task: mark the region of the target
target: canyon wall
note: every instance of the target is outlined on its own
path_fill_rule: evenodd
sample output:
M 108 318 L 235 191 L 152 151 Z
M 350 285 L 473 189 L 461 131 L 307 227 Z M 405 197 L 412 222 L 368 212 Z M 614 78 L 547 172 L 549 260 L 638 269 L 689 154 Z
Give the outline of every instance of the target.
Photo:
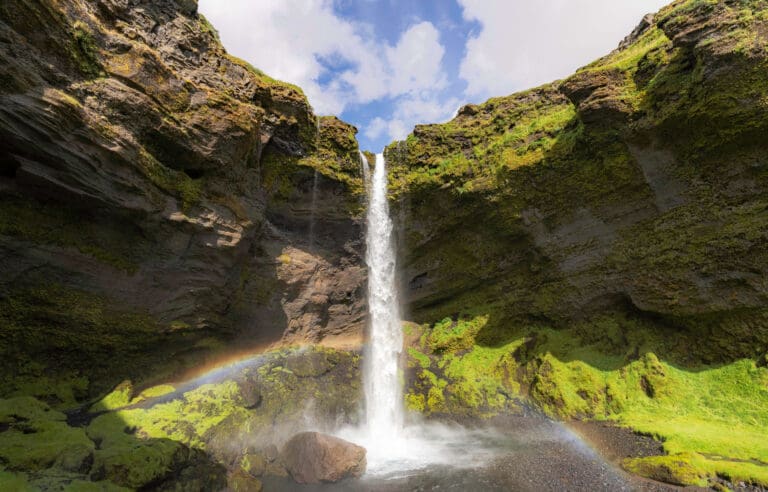
M 543 322 L 564 326 L 605 314 L 644 319 L 668 330 L 670 348 L 676 347 L 691 362 L 720 362 L 761 355 L 768 349 L 768 235 L 768 202 L 768 141 L 767 20 L 762 2 L 677 2 L 654 16 L 648 16 L 617 50 L 566 79 L 524 92 L 462 107 L 453 121 L 437 125 L 419 125 L 405 141 L 392 144 L 386 153 L 392 165 L 393 194 L 400 205 L 405 290 L 412 319 L 430 323 L 468 310 L 493 312 L 483 336 L 504 338 L 506 327 Z
M 58 404 L 101 393 L 124 378 L 160 378 L 204 362 L 214 352 L 260 348 L 277 343 L 360 341 L 365 308 L 361 224 L 364 196 L 355 128 L 332 117 L 316 117 L 301 89 L 276 80 L 225 52 L 213 27 L 198 13 L 195 0 L 136 2 L 128 0 L 10 1 L 0 6 L 0 276 L 0 370 L 4 375 L 0 395 L 28 393 Z

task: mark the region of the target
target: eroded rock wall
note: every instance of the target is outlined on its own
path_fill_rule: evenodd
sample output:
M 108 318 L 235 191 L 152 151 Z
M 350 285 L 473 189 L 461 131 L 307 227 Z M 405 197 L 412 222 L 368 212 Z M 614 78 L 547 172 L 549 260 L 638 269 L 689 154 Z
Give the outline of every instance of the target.
M 768 185 L 767 50 L 765 2 L 677 2 L 645 20 L 615 52 L 583 68 L 570 78 L 529 91 L 462 108 L 455 119 L 445 124 L 417 126 L 412 136 L 387 148 L 396 195 L 400 208 L 405 291 L 412 318 L 425 323 L 477 313 L 491 316 L 478 340 L 492 344 L 539 322 L 564 327 L 605 314 L 640 318 L 668 331 L 670 350 L 691 363 L 712 363 L 757 356 L 768 350 L 768 291 L 765 283 L 768 254 L 766 191 Z
M 363 311 L 360 227 L 361 182 L 354 127 L 332 118 L 317 118 L 300 89 L 273 79 L 225 52 L 214 29 L 198 13 L 195 1 L 66 0 L 10 1 L 0 5 L 0 322 L 3 383 L 0 393 L 30 392 L 56 403 L 101 391 L 122 378 L 151 373 L 161 366 L 166 374 L 187 365 L 200 363 L 208 353 L 234 345 L 242 350 L 276 342 L 321 342 L 328 336 L 359 339 Z

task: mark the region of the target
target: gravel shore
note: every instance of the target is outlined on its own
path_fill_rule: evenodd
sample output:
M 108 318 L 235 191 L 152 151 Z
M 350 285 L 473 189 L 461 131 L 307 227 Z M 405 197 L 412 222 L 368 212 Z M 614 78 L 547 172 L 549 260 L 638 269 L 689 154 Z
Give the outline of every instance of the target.
M 458 462 L 456 467 L 436 466 L 395 477 L 377 477 L 365 476 L 361 479 L 344 481 L 336 484 L 298 485 L 287 479 L 267 476 L 263 482 L 265 491 L 295 491 L 299 492 L 354 491 L 388 492 L 393 491 L 632 491 L 663 492 L 682 490 L 682 488 L 646 480 L 627 474 L 616 466 L 616 461 L 627 456 L 658 454 L 661 450 L 658 443 L 649 438 L 638 436 L 627 430 L 599 423 L 580 423 L 573 426 L 575 431 L 562 424 L 539 417 L 530 415 L 503 418 L 490 423 L 502 439 L 494 443 L 495 450 L 494 457 L 481 467 L 465 468 Z

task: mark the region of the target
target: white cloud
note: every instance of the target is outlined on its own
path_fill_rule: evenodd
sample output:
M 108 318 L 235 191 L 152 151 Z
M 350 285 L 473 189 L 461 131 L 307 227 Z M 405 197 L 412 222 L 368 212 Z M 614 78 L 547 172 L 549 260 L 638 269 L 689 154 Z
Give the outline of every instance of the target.
M 461 64 L 460 75 L 467 83 L 467 95 L 476 98 L 503 95 L 561 78 L 615 48 L 619 41 L 631 31 L 645 13 L 654 12 L 669 0 L 541 0 L 536 2 L 517 0 L 458 0 L 463 9 L 463 15 L 466 20 L 477 20 L 482 26 L 481 32 L 467 41 L 466 54 Z
M 340 17 L 335 13 L 332 0 L 199 0 L 200 10 L 218 29 L 225 47 L 233 54 L 250 62 L 272 76 L 298 85 L 303 88 L 316 111 L 321 114 L 340 114 L 351 106 L 386 101 L 373 107 L 386 109 L 386 114 L 370 114 L 372 120 L 360 122 L 365 139 L 380 142 L 383 136 L 395 139 L 404 138 L 415 124 L 443 121 L 452 117 L 462 102 L 507 94 L 567 76 L 577 68 L 609 52 L 636 24 L 644 13 L 657 10 L 666 0 L 459 0 L 465 19 L 479 22 L 480 29 L 468 39 L 458 74 L 446 74 L 443 62 L 446 53 L 438 30 L 433 23 L 415 19 L 393 45 L 375 37 L 374 26 Z M 467 90 L 462 95 L 455 82 L 458 76 L 467 82 Z
M 439 33 L 430 22 L 419 22 L 403 32 L 396 46 L 390 46 L 373 38 L 370 26 L 351 22 L 336 15 L 330 0 L 291 0 L 269 1 L 235 0 L 200 0 L 200 9 L 218 29 L 225 47 L 233 54 L 243 58 L 275 78 L 294 83 L 303 88 L 318 113 L 340 114 L 349 103 L 366 103 L 386 97 L 395 97 L 428 88 L 444 86 L 445 74 L 441 71 L 444 49 L 439 40 Z M 320 59 L 331 59 L 342 62 L 342 70 L 328 72 Z
M 375 140 L 379 138 L 385 134 L 388 130 L 388 126 L 387 121 L 380 117 L 376 117 L 369 123 L 363 132 L 365 136 L 371 140 Z
M 278 2 L 255 2 L 248 0 L 200 0 L 199 8 L 218 30 L 225 46 L 229 52 L 246 60 L 274 77 L 297 84 L 303 88 L 314 105 L 324 112 L 341 112 L 345 104 L 342 91 L 337 87 L 326 91 L 316 82 L 325 70 L 315 55 L 330 55 L 340 50 L 346 42 L 358 46 L 363 40 L 357 39 L 353 26 L 337 18 L 327 4 L 297 0 L 282 0 Z
M 416 124 L 444 122 L 456 115 L 460 102 L 457 98 L 453 97 L 443 101 L 433 92 L 427 90 L 412 93 L 397 100 L 391 118 L 387 120 L 378 117 L 371 121 L 364 131 L 365 136 L 372 140 L 376 139 L 385 134 L 392 140 L 402 140 L 410 133 Z
M 422 22 L 410 27 L 401 37 L 396 46 L 386 48 L 386 58 L 390 67 L 392 67 L 392 76 L 390 82 L 390 91 L 394 94 L 402 94 L 430 88 L 434 90 L 442 88 L 445 84 L 445 78 L 441 71 L 441 63 L 445 51 L 439 40 L 439 31 L 429 22 Z

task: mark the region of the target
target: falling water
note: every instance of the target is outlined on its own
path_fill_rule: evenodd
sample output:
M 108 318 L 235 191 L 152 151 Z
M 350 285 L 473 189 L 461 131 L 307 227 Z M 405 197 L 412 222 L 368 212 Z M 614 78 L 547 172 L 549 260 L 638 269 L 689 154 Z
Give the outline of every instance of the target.
M 312 193 L 311 204 L 310 216 L 309 239 L 309 244 L 310 250 L 314 250 L 315 234 L 315 220 L 317 196 L 318 180 L 318 172 L 315 168 L 314 172 Z
M 363 180 L 366 191 L 369 191 L 370 183 L 370 168 L 368 160 L 364 153 L 361 151 L 359 151 L 359 156 L 360 156 L 362 172 Z
M 364 377 L 367 425 L 370 434 L 392 439 L 400 434 L 403 426 L 402 391 L 398 375 L 398 363 L 402 346 L 402 333 L 395 279 L 395 254 L 392 234 L 393 230 L 387 199 L 387 171 L 383 154 L 377 154 L 371 185 L 367 218 L 367 248 L 366 261 L 369 273 L 368 288 L 368 298 L 370 318 L 370 336 Z
M 399 364 L 403 341 L 396 282 L 396 256 L 392 222 L 387 201 L 387 170 L 383 154 L 377 154 L 373 174 L 367 187 L 368 201 L 366 242 L 367 246 L 366 261 L 368 268 L 368 296 L 370 327 L 370 335 L 365 358 L 364 381 L 366 416 L 362 426 L 338 429 L 337 435 L 364 446 L 367 451 L 368 475 L 395 478 L 435 465 L 472 466 L 488 459 L 489 454 L 478 436 L 459 428 L 424 422 L 404 426 L 403 389 Z M 362 155 L 363 177 L 366 177 L 367 162 Z

